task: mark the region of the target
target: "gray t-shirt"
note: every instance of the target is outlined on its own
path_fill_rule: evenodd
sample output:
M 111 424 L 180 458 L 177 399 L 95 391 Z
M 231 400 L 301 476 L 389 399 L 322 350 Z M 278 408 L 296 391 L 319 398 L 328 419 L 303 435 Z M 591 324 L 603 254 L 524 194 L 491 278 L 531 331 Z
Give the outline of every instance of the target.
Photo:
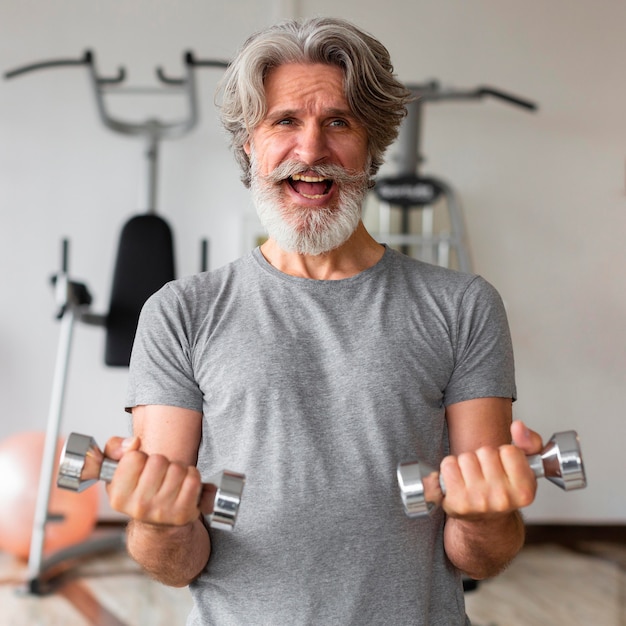
M 444 517 L 439 509 L 426 519 L 410 520 L 404 515 L 396 479 L 397 463 L 418 458 L 436 466 L 448 451 L 445 406 L 475 397 L 515 397 L 512 348 L 505 312 L 496 290 L 481 278 L 425 264 L 388 249 L 378 264 L 355 276 L 337 281 L 312 280 L 285 275 L 269 265 L 258 250 L 220 269 L 171 282 L 147 302 L 141 316 L 131 363 L 128 405 L 161 404 L 188 408 L 204 413 L 198 467 L 205 478 L 224 468 L 246 473 L 247 480 L 236 528 L 232 533 L 212 531 L 212 554 L 204 574 L 190 586 L 195 602 L 188 625 L 398 625 L 449 626 L 467 624 L 460 575 L 445 557 L 442 538 Z

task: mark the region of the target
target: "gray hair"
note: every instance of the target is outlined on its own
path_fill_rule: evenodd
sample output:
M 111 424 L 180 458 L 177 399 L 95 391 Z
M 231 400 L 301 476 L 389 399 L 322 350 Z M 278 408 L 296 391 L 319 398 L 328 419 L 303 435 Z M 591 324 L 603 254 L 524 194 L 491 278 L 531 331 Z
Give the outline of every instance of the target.
M 339 66 L 344 73 L 344 86 L 346 98 L 351 110 L 367 130 L 370 158 L 370 175 L 375 175 L 383 161 L 384 152 L 397 136 L 400 124 L 405 115 L 410 93 L 394 74 L 388 50 L 376 39 L 345 20 L 333 18 L 314 18 L 301 22 L 293 20 L 284 22 L 252 35 L 245 43 L 227 69 L 220 87 L 222 98 L 220 107 L 222 124 L 230 136 L 235 157 L 243 172 L 242 180 L 246 186 L 250 186 L 250 162 L 244 148 L 256 126 L 261 122 L 266 113 L 264 80 L 271 69 L 287 63 L 321 63 Z

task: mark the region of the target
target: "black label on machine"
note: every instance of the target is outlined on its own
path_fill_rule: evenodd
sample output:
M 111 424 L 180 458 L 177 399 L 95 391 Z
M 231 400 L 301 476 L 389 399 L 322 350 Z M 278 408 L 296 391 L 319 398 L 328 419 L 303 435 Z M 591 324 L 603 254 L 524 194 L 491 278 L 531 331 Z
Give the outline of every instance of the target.
M 388 177 L 379 179 L 374 187 L 374 191 L 380 200 L 392 204 L 406 207 L 419 206 L 427 206 L 435 203 L 444 190 L 440 183 L 437 180 L 429 178 L 423 178 L 413 175 L 404 175 L 397 177 Z

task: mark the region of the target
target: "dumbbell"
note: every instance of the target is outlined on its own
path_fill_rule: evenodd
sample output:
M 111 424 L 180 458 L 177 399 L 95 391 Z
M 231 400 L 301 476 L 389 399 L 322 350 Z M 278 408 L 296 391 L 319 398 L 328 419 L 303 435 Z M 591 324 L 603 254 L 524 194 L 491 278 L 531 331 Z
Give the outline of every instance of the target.
M 528 463 L 537 478 L 544 477 L 566 491 L 584 488 L 587 484 L 577 432 L 573 431 L 565 431 L 553 435 L 540 454 L 527 456 Z M 398 464 L 397 476 L 405 513 L 411 518 L 427 516 L 434 508 L 440 505 L 446 492 L 444 482 L 438 470 L 422 462 L 415 461 Z
M 57 484 L 59 487 L 73 491 L 80 492 L 94 484 L 99 480 L 110 482 L 117 467 L 117 461 L 107 458 L 92 437 L 76 433 L 70 433 L 61 455 Z M 235 472 L 224 470 L 213 477 L 211 481 L 203 486 L 216 490 L 212 511 L 205 516 L 210 526 L 222 530 L 231 531 L 235 525 L 246 476 Z

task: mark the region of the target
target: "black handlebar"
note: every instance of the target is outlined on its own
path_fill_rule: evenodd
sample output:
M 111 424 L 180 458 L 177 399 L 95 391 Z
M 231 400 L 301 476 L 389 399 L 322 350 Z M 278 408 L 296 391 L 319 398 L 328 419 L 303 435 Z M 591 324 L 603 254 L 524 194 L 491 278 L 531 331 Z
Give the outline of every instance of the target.
M 197 60 L 192 51 L 187 51 L 184 55 L 184 62 L 186 66 L 192 68 L 201 67 L 205 67 L 228 68 L 229 62 L 222 60 Z M 158 78 L 162 83 L 173 86 L 185 84 L 185 78 L 172 78 L 167 76 L 161 67 L 156 68 L 156 74 Z
M 42 69 L 48 69 L 54 67 L 66 66 L 87 65 L 91 63 L 91 53 L 87 52 L 81 59 L 61 59 L 45 61 L 27 65 L 9 71 L 4 74 L 5 79 L 9 79 L 25 73 Z
M 511 104 L 534 111 L 538 109 L 538 107 L 536 103 L 521 98 L 489 87 L 482 87 L 477 90 L 479 96 L 492 96 L 506 101 Z
M 88 49 L 80 59 L 54 59 L 22 66 L 5 73 L 5 78 L 9 79 L 29 72 L 56 67 L 83 66 L 87 69 L 95 95 L 98 111 L 103 124 L 114 131 L 129 135 L 138 135 L 147 137 L 153 143 L 160 139 L 180 137 L 190 131 L 196 124 L 199 118 L 195 82 L 195 69 L 199 67 L 207 67 L 224 68 L 228 66 L 228 62 L 220 60 L 197 60 L 191 51 L 186 52 L 183 59 L 185 71 L 182 77 L 170 77 L 159 66 L 156 70 L 157 79 L 166 87 L 174 88 L 186 96 L 188 103 L 188 114 L 186 118 L 165 122 L 151 118 L 141 123 L 121 120 L 109 114 L 104 96 L 110 86 L 114 86 L 117 93 L 155 93 L 151 88 L 124 89 L 121 84 L 126 80 L 126 72 L 124 67 L 118 68 L 117 75 L 105 77 L 98 74 L 94 53 Z
M 436 80 L 422 85 L 406 85 L 422 100 L 471 99 L 479 99 L 486 96 L 496 97 L 513 105 L 533 111 L 538 108 L 536 103 L 488 86 L 482 86 L 473 90 L 442 90 Z M 94 53 L 88 49 L 80 59 L 62 59 L 50 60 L 27 65 L 9 71 L 4 74 L 5 79 L 10 79 L 29 72 L 56 67 L 75 66 L 94 66 Z M 229 62 L 224 60 L 208 59 L 197 59 L 191 50 L 184 53 L 184 64 L 189 68 L 209 67 L 222 68 L 228 68 Z M 174 78 L 166 75 L 162 67 L 156 67 L 156 76 L 162 84 L 173 86 L 184 86 L 187 78 Z M 103 85 L 121 84 L 126 78 L 126 72 L 124 67 L 119 67 L 117 76 L 109 77 L 97 77 L 98 84 Z
M 462 90 L 456 89 L 443 89 L 437 81 L 432 81 L 424 84 L 412 84 L 406 85 L 416 97 L 416 102 L 451 100 L 463 100 L 480 99 L 486 96 L 498 98 L 510 104 L 534 111 L 538 109 L 538 105 L 531 101 L 489 86 L 482 86 L 475 89 Z
M 223 60 L 214 60 L 208 59 L 206 60 L 196 59 L 191 51 L 185 52 L 185 63 L 188 65 L 198 67 L 210 67 L 227 68 L 230 62 Z
M 50 60 L 27 65 L 9 71 L 4 74 L 5 79 L 9 79 L 29 72 L 56 67 L 75 66 L 85 66 L 94 67 L 94 53 L 90 50 L 86 50 L 82 58 L 76 59 L 62 59 Z M 119 67 L 117 76 L 111 77 L 98 77 L 97 79 L 99 84 L 118 84 L 124 81 L 126 77 L 126 72 L 124 67 Z
M 29 72 L 57 67 L 78 66 L 94 66 L 95 60 L 94 53 L 88 49 L 80 59 L 54 59 L 35 63 L 19 67 L 9 71 L 4 74 L 4 79 L 10 79 Z M 187 51 L 184 55 L 184 64 L 191 68 L 206 67 L 227 68 L 229 63 L 223 60 L 206 60 L 196 59 L 192 51 Z M 126 78 L 126 71 L 124 67 L 119 67 L 117 75 L 112 77 L 107 77 L 97 76 L 97 82 L 101 85 L 112 85 L 122 83 Z M 181 86 L 185 84 L 186 78 L 172 78 L 167 76 L 161 67 L 157 67 L 156 72 L 157 78 L 166 85 Z

